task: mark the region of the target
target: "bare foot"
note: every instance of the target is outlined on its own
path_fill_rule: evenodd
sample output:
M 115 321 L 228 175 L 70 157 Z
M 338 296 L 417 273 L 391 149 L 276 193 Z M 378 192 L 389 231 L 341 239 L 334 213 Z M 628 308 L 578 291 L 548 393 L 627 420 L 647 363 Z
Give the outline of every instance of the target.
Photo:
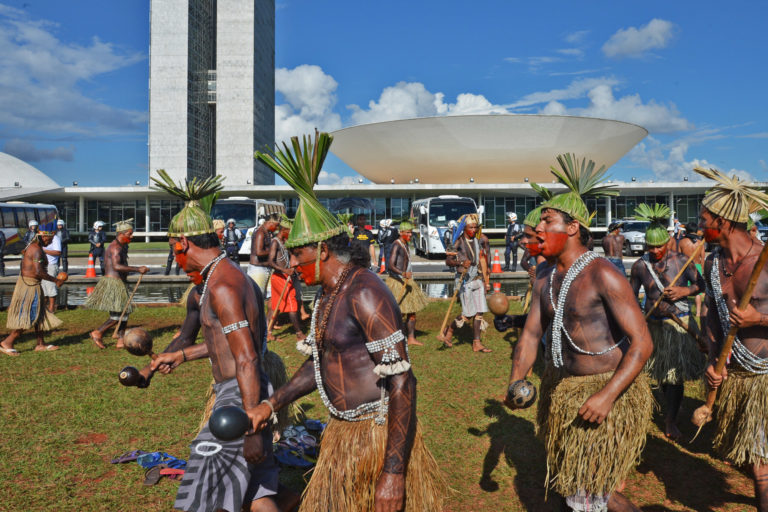
M 667 438 L 673 441 L 679 440 L 682 436 L 682 434 L 678 427 L 673 423 L 671 424 L 666 424 L 666 431 L 665 433 Z
M 275 341 L 276 339 L 274 335 L 271 332 L 267 334 L 267 340 L 268 342 Z
M 115 346 L 115 349 L 123 349 L 124 347 L 124 340 L 122 336 L 120 336 Z
M 96 346 L 101 349 L 105 349 L 106 348 L 102 341 L 102 336 L 100 332 L 98 331 L 91 331 L 90 336 Z
M 18 357 L 19 353 L 16 349 L 12 348 L 7 348 L 1 345 L 0 346 L 0 352 L 12 357 Z
M 302 341 L 306 339 L 306 335 L 304 333 L 300 332 L 296 334 L 297 340 L 298 341 Z
M 452 341 L 451 343 L 452 334 L 452 332 L 450 336 L 446 333 L 442 333 L 437 336 L 438 341 L 440 341 L 448 348 L 452 348 L 453 346 Z
M 310 313 L 302 312 L 300 317 L 301 321 L 305 321 L 310 319 L 311 317 Z
M 60 347 L 53 345 L 37 345 L 34 350 L 35 351 L 41 352 L 54 351 L 58 350 Z
M 492 352 L 492 350 L 486 347 L 478 340 L 473 340 L 473 351 L 475 352 L 484 353 L 488 353 Z
M 425 345 L 423 343 L 418 341 L 415 337 L 409 337 L 407 341 L 407 342 L 410 345 L 421 346 Z

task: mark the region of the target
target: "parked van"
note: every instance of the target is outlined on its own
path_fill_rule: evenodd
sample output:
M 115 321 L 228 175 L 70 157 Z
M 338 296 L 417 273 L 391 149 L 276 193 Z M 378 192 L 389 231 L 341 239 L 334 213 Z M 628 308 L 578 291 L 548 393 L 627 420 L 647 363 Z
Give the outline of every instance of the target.
M 478 214 L 482 216 L 483 207 L 478 208 L 476 204 L 472 198 L 453 195 L 441 195 L 441 196 L 422 199 L 413 202 L 411 206 L 411 217 L 415 219 L 413 234 L 413 243 L 417 254 L 429 257 L 431 255 L 444 255 L 446 250 L 443 239 L 450 220 L 457 221 L 463 214 Z
M 272 213 L 285 214 L 285 206 L 282 202 L 242 197 L 232 197 L 225 199 L 220 199 L 215 202 L 211 212 L 211 219 L 220 219 L 226 222 L 230 218 L 235 220 L 235 225 L 245 236 L 237 252 L 242 255 L 250 255 L 251 241 L 253 230 L 260 225 L 262 220 Z

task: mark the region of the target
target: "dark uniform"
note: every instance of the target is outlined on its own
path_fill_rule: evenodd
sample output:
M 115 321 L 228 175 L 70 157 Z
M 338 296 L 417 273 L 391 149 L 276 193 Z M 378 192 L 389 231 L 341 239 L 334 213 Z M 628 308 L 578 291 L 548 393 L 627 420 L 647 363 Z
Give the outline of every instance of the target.
M 517 267 L 517 253 L 519 242 L 519 240 L 523 233 L 522 226 L 516 222 L 508 223 L 505 239 L 506 248 L 505 253 L 505 271 L 510 271 L 508 270 L 516 271 Z M 510 269 L 510 255 L 512 258 L 512 266 Z
M 364 249 L 365 253 L 368 254 L 370 246 L 374 243 L 375 239 L 372 232 L 368 229 L 359 227 L 355 227 L 353 232 L 352 239 L 350 242 L 350 245 L 356 245 Z
M 61 252 L 59 261 L 60 265 L 59 267 L 63 272 L 68 273 L 68 244 L 70 243 L 71 239 L 70 235 L 67 228 L 63 225 L 57 229 L 57 234 L 60 238 L 61 246 Z

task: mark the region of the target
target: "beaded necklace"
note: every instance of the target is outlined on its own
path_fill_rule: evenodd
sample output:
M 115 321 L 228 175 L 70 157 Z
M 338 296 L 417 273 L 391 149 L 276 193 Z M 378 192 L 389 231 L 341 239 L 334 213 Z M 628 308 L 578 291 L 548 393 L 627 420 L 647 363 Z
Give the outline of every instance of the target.
M 720 277 L 720 266 L 719 262 L 722 257 L 722 253 L 720 253 L 713 259 L 713 263 L 711 276 L 713 296 L 716 304 L 721 327 L 724 337 L 727 337 L 730 326 L 730 317 L 728 307 L 723 295 Z M 757 356 L 746 347 L 741 341 L 738 336 L 735 336 L 733 341 L 732 350 L 733 357 L 741 367 L 752 373 L 759 374 L 768 374 L 768 358 L 761 358 Z
M 209 280 L 218 264 L 226 257 L 226 253 L 222 253 L 210 262 L 201 270 L 201 275 L 205 273 L 210 266 L 210 272 L 209 270 L 205 276 L 203 285 L 203 289 L 198 303 L 201 307 L 206 294 Z
M 551 344 L 552 360 L 555 367 L 559 368 L 563 366 L 562 345 L 562 333 L 565 333 L 567 339 L 572 349 L 579 353 L 584 355 L 597 356 L 604 354 L 615 349 L 626 340 L 626 337 L 608 348 L 598 352 L 594 352 L 583 350 L 575 344 L 564 326 L 564 313 L 567 296 L 570 287 L 573 281 L 591 262 L 600 257 L 595 253 L 591 251 L 586 251 L 570 266 L 563 280 L 558 296 L 557 304 L 555 304 L 553 294 L 553 278 L 556 272 L 552 272 L 549 277 L 549 298 L 554 311 L 554 317 L 551 328 L 552 330 L 552 340 Z

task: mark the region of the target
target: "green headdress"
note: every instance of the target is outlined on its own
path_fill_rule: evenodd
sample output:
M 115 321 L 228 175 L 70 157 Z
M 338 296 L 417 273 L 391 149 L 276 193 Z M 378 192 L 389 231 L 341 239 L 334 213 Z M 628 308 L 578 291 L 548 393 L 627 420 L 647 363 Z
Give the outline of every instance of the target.
M 541 211 L 544 207 L 540 206 L 529 212 L 522 224 L 535 228 L 541 222 Z M 552 199 L 553 195 L 552 191 L 535 183 L 531 183 L 530 185 L 539 195 L 545 201 Z
M 119 233 L 135 229 L 133 224 L 134 218 L 129 218 L 131 219 L 126 219 L 112 224 L 115 226 L 115 233 Z
M 185 207 L 173 217 L 169 225 L 168 232 L 168 237 L 193 236 L 215 232 L 210 215 L 210 211 L 222 188 L 223 176 L 215 176 L 200 180 L 194 178 L 184 184 L 175 184 L 166 171 L 161 169 L 157 171 L 161 179 L 152 177 L 152 181 L 161 189 L 170 194 L 186 201 Z
M 661 246 L 668 242 L 670 237 L 667 228 L 669 218 L 671 214 L 671 209 L 667 206 L 663 204 L 655 204 L 651 206 L 645 203 L 641 203 L 636 208 L 634 213 L 637 220 L 649 221 L 650 223 L 645 233 L 645 241 L 648 246 Z
M 326 240 L 347 230 L 346 226 L 320 203 L 313 189 L 316 183 L 333 138 L 329 133 L 319 133 L 316 129 L 314 144 L 310 136 L 303 136 L 301 144 L 298 137 L 291 137 L 291 148 L 283 142 L 283 148 L 273 152 L 267 149 L 268 153 L 255 152 L 255 157 L 270 167 L 288 183 L 297 193 L 300 200 L 293 226 L 285 244 L 288 249 Z
M 399 225 L 399 231 L 413 230 L 414 226 L 412 222 L 408 220 L 404 220 L 406 221 L 402 221 Z
M 279 224 L 280 228 L 291 229 L 293 225 L 293 219 L 290 218 L 284 215 L 282 215 L 279 221 Z
M 583 198 L 587 196 L 599 197 L 604 196 L 615 196 L 620 193 L 611 185 L 604 185 L 600 184 L 606 179 L 604 165 L 595 171 L 595 162 L 591 160 L 587 162 L 586 157 L 577 162 L 575 155 L 568 154 L 558 155 L 557 160 L 561 169 L 559 170 L 552 166 L 551 171 L 561 183 L 567 186 L 569 191 L 556 195 L 542 204 L 542 209 L 550 208 L 566 213 L 579 222 L 583 227 L 588 228 L 595 213 L 590 214 Z
M 730 221 L 740 223 L 746 223 L 750 213 L 768 207 L 768 194 L 752 187 L 735 176 L 729 177 L 714 169 L 704 169 L 697 166 L 694 171 L 708 178 L 717 181 L 717 185 L 708 191 L 702 201 L 702 205 L 713 213 Z
M 348 213 L 335 213 L 340 222 L 344 225 L 348 232 L 348 236 L 352 236 L 353 230 L 348 227 L 352 224 L 352 218 L 356 215 L 350 212 Z

